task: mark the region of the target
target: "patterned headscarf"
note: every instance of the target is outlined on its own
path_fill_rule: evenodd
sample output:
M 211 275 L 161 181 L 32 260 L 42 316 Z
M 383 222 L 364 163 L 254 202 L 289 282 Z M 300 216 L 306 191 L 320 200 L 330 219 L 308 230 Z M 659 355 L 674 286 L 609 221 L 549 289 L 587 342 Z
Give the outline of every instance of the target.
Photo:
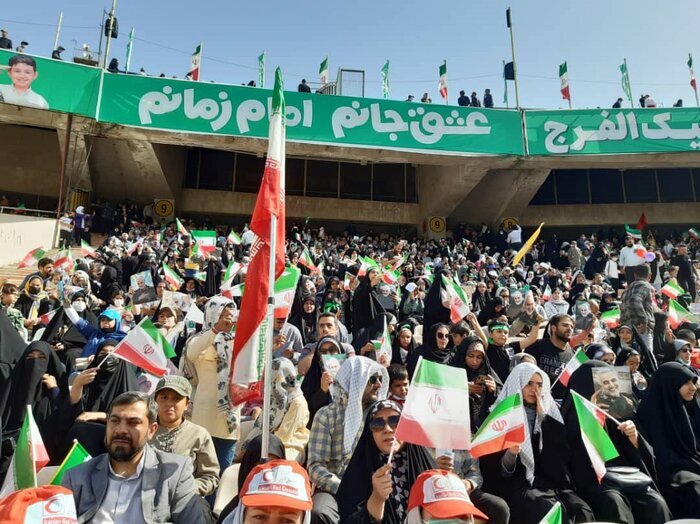
M 378 393 L 378 400 L 386 399 L 389 386 L 389 376 L 386 368 L 375 361 L 363 356 L 354 356 L 346 360 L 339 369 L 333 385 L 335 398 L 337 393 L 347 395 L 347 404 L 344 423 L 343 449 L 345 454 L 351 455 L 355 440 L 362 425 L 363 417 L 363 410 L 362 401 L 365 390 L 371 376 L 381 374 L 381 386 Z
M 281 424 L 289 406 L 292 401 L 302 394 L 297 377 L 296 369 L 291 361 L 287 358 L 281 357 L 273 360 L 271 364 L 272 368 L 273 384 L 271 390 L 270 415 L 270 431 L 275 432 Z M 262 430 L 263 421 L 263 417 L 261 416 L 256 419 L 255 426 Z
M 528 383 L 534 374 L 538 374 L 542 379 L 542 403 L 544 410 L 544 415 L 548 415 L 563 424 L 562 416 L 551 394 L 550 381 L 547 374 L 534 364 L 524 362 L 514 367 L 508 376 L 491 410 L 507 397 L 516 393 L 521 394 L 522 390 Z M 526 477 L 531 485 L 534 480 L 534 457 L 532 447 L 530 424 L 525 423 L 526 439 L 521 447 L 520 458 L 521 462 L 526 469 Z M 532 434 L 540 433 L 543 416 L 536 415 Z M 539 444 L 541 449 L 544 441 L 540 437 Z

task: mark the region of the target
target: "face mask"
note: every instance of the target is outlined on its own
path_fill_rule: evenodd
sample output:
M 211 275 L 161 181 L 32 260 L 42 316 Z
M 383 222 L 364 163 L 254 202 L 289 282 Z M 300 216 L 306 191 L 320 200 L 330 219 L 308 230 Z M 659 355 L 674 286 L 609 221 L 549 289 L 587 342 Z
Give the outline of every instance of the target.
M 117 307 L 122 307 L 124 304 L 124 300 L 122 299 L 114 299 L 114 306 Z
M 88 305 L 84 302 L 80 301 L 78 302 L 74 302 L 71 304 L 74 310 L 79 313 L 84 311 Z

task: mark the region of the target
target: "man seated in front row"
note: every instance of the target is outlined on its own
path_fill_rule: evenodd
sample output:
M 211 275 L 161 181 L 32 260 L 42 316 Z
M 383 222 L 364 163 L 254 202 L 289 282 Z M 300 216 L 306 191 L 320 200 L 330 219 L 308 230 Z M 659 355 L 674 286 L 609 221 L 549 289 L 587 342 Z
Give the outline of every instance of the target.
M 126 392 L 115 398 L 109 408 L 105 438 L 107 452 L 67 471 L 62 480 L 62 485 L 73 491 L 79 522 L 136 524 L 166 522 L 194 524 L 207 522 L 200 500 L 196 493 L 192 464 L 189 458 L 156 450 L 147 444 L 157 429 L 155 406 L 146 394 L 137 392 Z

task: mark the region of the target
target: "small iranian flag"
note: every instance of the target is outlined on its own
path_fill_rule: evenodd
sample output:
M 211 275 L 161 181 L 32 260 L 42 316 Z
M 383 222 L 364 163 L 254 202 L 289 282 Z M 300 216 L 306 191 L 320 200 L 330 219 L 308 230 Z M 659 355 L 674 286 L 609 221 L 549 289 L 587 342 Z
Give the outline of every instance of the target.
M 561 84 L 560 89 L 563 99 L 570 101 L 571 100 L 570 96 L 569 83 L 568 73 L 567 62 L 565 62 L 559 66 L 559 75 Z
M 690 78 L 690 84 L 693 89 L 693 90 L 697 92 L 697 88 L 696 77 L 694 71 L 692 54 L 689 53 L 689 58 L 687 64 L 689 68 Z
M 465 370 L 429 361 L 420 357 L 399 423 L 396 430 L 396 436 L 398 440 L 434 448 L 451 449 L 469 449 L 471 445 L 468 384 Z
M 613 329 L 617 327 L 620 323 L 620 309 L 612 309 L 601 314 L 600 319 L 605 324 L 608 329 Z
M 286 266 L 281 276 L 275 281 L 274 294 L 275 316 L 288 316 L 295 297 L 296 289 L 301 272 L 298 268 Z M 222 286 L 222 295 L 226 296 L 230 298 L 243 296 L 245 289 L 245 284 L 238 284 L 238 285 L 226 287 Z
M 166 281 L 170 286 L 174 290 L 179 290 L 184 282 L 182 278 L 172 269 L 163 261 L 162 268 L 164 273 L 164 277 Z
M 365 276 L 370 269 L 379 269 L 377 262 L 373 259 L 369 257 L 358 257 L 361 263 L 360 267 L 358 271 L 358 278 Z
M 439 66 L 439 92 L 442 98 L 444 98 L 447 102 L 448 98 L 447 71 L 446 60 Z
M 425 265 L 422 277 L 424 279 L 428 282 L 428 286 L 432 286 L 432 285 L 434 278 L 433 272 L 431 267 L 428 267 L 428 265 Z
M 168 359 L 177 356 L 169 343 L 152 322 L 149 318 L 144 318 L 136 327 L 132 329 L 113 351 L 112 355 L 119 357 L 156 376 L 161 377 L 165 375 L 167 371 Z
M 542 300 L 547 301 L 551 299 L 551 295 L 552 291 L 551 292 L 551 287 L 547 284 L 544 291 L 542 295 Z
M 581 431 L 581 436 L 585 447 L 591 461 L 592 466 L 600 483 L 606 472 L 605 462 L 620 456 L 603 426 L 600 418 L 602 410 L 573 390 L 570 390 L 574 404 Z
M 317 271 L 317 267 L 313 262 L 313 260 L 307 248 L 305 246 L 302 252 L 299 257 L 299 262 L 308 269 L 313 272 Z
M 200 42 L 193 54 L 191 56 L 191 63 L 190 67 L 189 74 L 193 80 L 197 81 L 200 77 L 202 50 L 202 43 Z
M 235 277 L 241 270 L 243 268 L 243 264 L 236 262 L 232 260 L 226 270 L 224 275 L 223 280 L 222 286 L 227 285 L 230 287 L 231 283 Z
M 699 238 L 700 236 L 700 232 L 698 229 L 694 228 L 690 228 L 688 231 L 691 237 L 695 238 Z
M 676 299 L 680 295 L 684 294 L 686 290 L 670 281 L 660 289 L 661 293 L 667 296 L 671 299 Z
M 385 364 L 387 365 L 392 361 L 393 349 L 386 319 L 384 315 L 384 321 L 383 330 L 380 340 L 372 340 L 377 356 L 377 361 L 383 364 L 382 360 L 385 360 Z M 384 359 L 379 359 L 383 354 Z
M 328 57 L 326 57 L 321 63 L 319 69 L 319 75 L 320 82 L 323 86 L 328 83 L 329 76 L 329 72 Z
M 625 225 L 625 229 L 627 236 L 629 236 L 635 239 L 641 239 L 642 237 L 642 233 L 640 230 L 633 228 L 626 224 Z
M 447 278 L 443 275 L 442 278 L 443 284 L 448 294 L 450 303 L 450 319 L 452 323 L 459 323 L 469 312 L 469 302 L 464 291 L 458 283 L 452 280 Z
M 691 323 L 698 322 L 698 318 L 693 315 L 675 300 L 671 299 L 669 303 L 668 313 L 669 313 L 668 321 L 672 328 L 676 329 L 685 322 Z
M 179 234 L 183 236 L 190 236 L 190 235 L 188 231 L 184 226 L 181 221 L 177 218 L 176 219 L 176 223 L 177 229 Z
M 564 369 L 559 376 L 558 379 L 562 384 L 562 385 L 567 386 L 570 378 L 573 373 L 585 362 L 589 361 L 589 359 L 582 350 L 583 349 L 578 349 L 574 355 L 569 361 Z
M 233 230 L 231 230 L 227 237 L 227 242 L 234 245 L 239 245 L 243 242 L 240 236 L 236 234 Z
M 562 507 L 560 502 L 556 502 L 554 506 L 550 509 L 540 522 L 539 524 L 561 524 L 563 516 L 562 511 Z
M 37 472 L 49 462 L 49 456 L 33 416 L 31 406 L 27 405 L 26 412 L 21 430 L 17 439 L 15 450 L 0 493 L 0 500 L 18 490 L 37 487 Z
M 386 284 L 391 285 L 396 284 L 401 274 L 399 271 L 391 269 L 391 266 L 386 266 L 382 272 L 382 279 Z
M 85 257 L 89 257 L 96 258 L 96 250 L 89 245 L 88 243 L 83 240 L 81 240 L 81 249 L 82 253 Z
M 60 250 L 54 262 L 54 268 L 62 270 L 65 272 L 72 272 L 74 266 L 74 262 L 72 256 L 71 250 L 69 248 L 65 248 Z
M 525 440 L 525 416 L 520 394 L 516 393 L 503 399 L 493 410 L 486 420 L 481 425 L 472 442 L 470 454 L 475 458 L 501 451 L 517 444 L 522 444 Z
M 92 458 L 85 448 L 76 440 L 74 440 L 73 445 L 56 472 L 50 483 L 52 485 L 60 485 L 64 475 L 68 470 L 85 462 L 86 462 Z
M 27 253 L 18 266 L 18 270 L 27 267 L 31 267 L 36 266 L 39 260 L 45 256 L 46 252 L 42 247 L 38 247 Z
M 192 230 L 190 233 L 194 242 L 192 248 L 192 255 L 195 256 L 208 257 L 216 250 L 216 242 L 217 236 L 215 231 L 204 231 Z
M 58 310 L 54 309 L 44 314 L 39 317 L 38 318 L 41 325 L 48 325 L 51 320 L 55 315 L 57 311 Z

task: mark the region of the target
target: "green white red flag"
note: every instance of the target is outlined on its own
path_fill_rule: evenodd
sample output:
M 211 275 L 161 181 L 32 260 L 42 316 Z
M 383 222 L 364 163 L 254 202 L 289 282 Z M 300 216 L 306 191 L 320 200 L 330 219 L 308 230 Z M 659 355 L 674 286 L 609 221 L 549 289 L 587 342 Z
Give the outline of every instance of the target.
M 296 288 L 302 271 L 295 267 L 285 267 L 284 271 L 280 277 L 275 281 L 274 293 L 275 317 L 278 318 L 282 316 L 288 317 L 292 305 L 295 297 Z M 239 284 L 225 288 L 222 285 L 222 292 L 221 294 L 230 298 L 244 296 L 245 284 Z
M 360 260 L 361 264 L 357 274 L 358 278 L 365 276 L 370 269 L 379 269 L 379 265 L 375 260 L 370 257 L 363 257 L 361 256 L 357 258 Z
M 570 95 L 569 83 L 567 62 L 563 62 L 559 67 L 559 75 L 561 84 L 560 89 L 563 99 L 570 101 L 571 100 Z
M 669 314 L 668 319 L 669 323 L 673 329 L 676 329 L 682 324 L 686 322 L 691 323 L 698 322 L 698 318 L 692 314 L 675 300 L 671 299 L 669 302 L 668 313 Z
M 37 487 L 37 472 L 50 462 L 48 454 L 33 416 L 31 406 L 27 405 L 25 416 L 16 444 L 15 450 L 0 493 L 0 500 L 18 490 Z
M 73 445 L 56 472 L 50 483 L 52 485 L 60 485 L 64 475 L 68 470 L 81 464 L 91 459 L 92 457 L 78 441 L 75 439 Z
M 570 390 L 574 404 L 581 431 L 581 435 L 584 446 L 589 456 L 590 460 L 599 482 L 600 483 L 606 472 L 605 463 L 619 456 L 619 454 L 607 433 L 601 423 L 602 410 L 573 390 Z
M 689 53 L 689 58 L 687 64 L 689 69 L 690 77 L 690 84 L 693 89 L 693 90 L 697 92 L 697 86 L 696 77 L 694 71 L 693 61 L 692 54 Z
M 189 232 L 178 218 L 176 218 L 176 224 L 178 233 L 183 236 L 190 236 Z
M 227 242 L 234 245 L 239 245 L 243 242 L 242 241 L 241 237 L 232 230 L 231 230 L 227 237 Z
M 560 502 L 556 502 L 543 518 L 539 524 L 561 524 L 563 518 L 562 507 Z
M 571 376 L 582 364 L 590 360 L 582 350 L 583 349 L 579 348 L 567 364 L 564 369 L 561 373 L 558 378 L 562 385 L 567 386 Z
M 676 299 L 680 295 L 684 294 L 686 292 L 682 287 L 670 281 L 661 288 L 660 292 L 665 295 L 672 299 Z
M 640 230 L 633 228 L 626 224 L 625 223 L 625 227 L 626 235 L 631 237 L 635 239 L 641 239 L 642 237 L 642 233 Z
M 268 298 L 274 290 L 270 290 L 270 258 L 274 257 L 275 278 L 280 278 L 285 268 L 285 139 L 285 103 L 281 70 L 276 68 L 275 78 L 269 122 L 269 137 L 266 163 L 250 226 L 255 238 L 251 250 L 251 259 L 246 281 L 249 291 L 243 295 L 234 343 L 229 390 L 232 404 L 239 404 L 258 395 L 262 388 L 261 380 L 265 355 L 271 341 L 267 340 L 272 331 L 267 329 L 266 318 Z M 271 252 L 272 235 L 275 235 L 275 253 Z M 272 231 L 272 215 L 276 216 L 276 230 Z
M 393 352 L 392 343 L 387 323 L 386 316 L 384 316 L 384 321 L 382 334 L 379 340 L 372 340 L 377 356 L 377 360 L 380 364 L 387 365 L 391 363 Z
M 320 82 L 323 86 L 328 83 L 329 76 L 329 72 L 328 57 L 326 57 L 320 65 L 319 70 L 319 75 Z
M 51 320 L 55 315 L 58 309 L 54 309 L 38 317 L 41 325 L 48 325 Z
M 501 451 L 517 444 L 522 444 L 525 440 L 525 414 L 520 394 L 516 393 L 503 399 L 493 410 L 480 427 L 472 441 L 470 454 L 475 458 Z
M 609 329 L 613 329 L 619 326 L 620 322 L 620 309 L 612 309 L 601 314 L 600 320 L 604 322 L 605 326 Z
M 391 285 L 396 284 L 401 274 L 399 270 L 391 269 L 391 266 L 386 266 L 382 272 L 382 279 L 386 284 Z
M 551 288 L 549 284 L 547 284 L 542 295 L 542 300 L 547 301 L 551 299 L 551 292 L 552 294 Z
M 442 275 L 443 284 L 449 296 L 450 308 L 450 319 L 452 323 L 458 323 L 470 312 L 469 302 L 464 291 L 461 286 L 451 279 L 449 279 Z
M 192 252 L 192 256 L 208 257 L 216 250 L 216 241 L 217 240 L 216 231 L 200 230 L 192 230 L 190 233 L 193 241 Z
M 96 250 L 89 245 L 91 244 L 89 244 L 83 240 L 81 240 L 81 250 L 82 254 L 86 257 L 97 258 L 96 254 Z
M 396 437 L 399 441 L 408 442 L 428 447 L 446 449 L 469 449 L 471 445 L 468 384 L 465 370 L 429 361 L 420 357 L 416 369 L 396 432 Z
M 201 64 L 202 52 L 202 43 L 200 42 L 191 57 L 189 74 L 193 80 L 197 81 L 200 77 Z
M 160 332 L 147 316 L 136 327 L 129 331 L 125 338 L 117 345 L 112 354 L 156 376 L 161 377 L 166 374 L 168 361 L 177 355 L 167 340 Z
M 47 254 L 43 247 L 39 247 L 34 249 L 27 253 L 19 264 L 17 269 L 21 269 L 27 267 L 34 267 L 39 263 L 37 262 Z
M 317 271 L 317 268 L 313 261 L 313 260 L 307 248 L 304 247 L 299 257 L 299 263 L 301 264 L 312 272 Z
M 695 238 L 699 238 L 700 236 L 700 231 L 696 228 L 690 228 L 688 231 L 691 237 Z
M 439 66 L 439 91 L 440 95 L 443 99 L 448 100 L 448 92 L 447 75 L 447 71 L 446 60 Z
M 54 262 L 54 268 L 61 270 L 68 273 L 72 272 L 74 266 L 74 262 L 70 248 L 65 248 L 60 250 Z
M 177 291 L 183 286 L 184 280 L 172 269 L 164 262 L 162 262 L 162 267 L 165 279 L 172 289 Z

